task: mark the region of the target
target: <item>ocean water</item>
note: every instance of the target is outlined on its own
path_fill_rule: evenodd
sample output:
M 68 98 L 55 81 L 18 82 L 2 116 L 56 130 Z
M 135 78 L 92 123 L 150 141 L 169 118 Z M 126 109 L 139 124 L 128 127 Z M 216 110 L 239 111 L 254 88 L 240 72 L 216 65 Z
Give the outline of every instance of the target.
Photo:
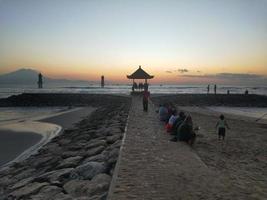
M 61 86 L 55 86 L 51 85 L 46 87 L 42 89 L 37 89 L 35 85 L 33 86 L 24 86 L 16 87 L 8 85 L 0 85 L 0 98 L 4 98 L 8 97 L 12 95 L 17 95 L 25 92 L 28 93 L 80 93 L 109 94 L 130 94 L 131 90 L 131 84 L 111 84 L 107 85 L 103 88 L 96 84 L 90 84 L 92 85 L 80 86 L 67 87 Z M 151 84 L 149 87 L 151 94 L 169 94 L 190 93 L 207 93 L 207 85 L 163 85 Z M 232 93 L 240 94 L 245 92 L 246 88 L 251 95 L 252 94 L 267 95 L 267 86 L 263 87 L 249 86 L 237 86 L 221 85 L 217 85 L 217 93 L 227 93 L 227 89 Z M 212 85 L 209 92 L 213 92 L 213 87 Z

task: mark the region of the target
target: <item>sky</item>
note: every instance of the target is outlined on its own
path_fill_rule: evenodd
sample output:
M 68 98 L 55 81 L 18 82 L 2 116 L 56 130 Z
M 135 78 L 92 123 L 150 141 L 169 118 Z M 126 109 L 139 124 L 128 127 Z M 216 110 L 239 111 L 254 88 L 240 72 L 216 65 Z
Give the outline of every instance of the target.
M 252 83 L 267 84 L 267 0 L 170 0 L 145 0 L 139 1 L 119 0 L 0 0 L 0 75 L 21 68 L 30 68 L 35 69 L 52 78 L 61 78 L 91 80 L 98 80 L 101 75 L 105 75 L 106 79 L 115 82 L 132 82 L 126 79 L 126 74 L 132 74 L 140 65 L 149 73 L 155 76 L 152 83 L 175 83 L 179 84 L 188 83 L 204 84 L 209 83 Z

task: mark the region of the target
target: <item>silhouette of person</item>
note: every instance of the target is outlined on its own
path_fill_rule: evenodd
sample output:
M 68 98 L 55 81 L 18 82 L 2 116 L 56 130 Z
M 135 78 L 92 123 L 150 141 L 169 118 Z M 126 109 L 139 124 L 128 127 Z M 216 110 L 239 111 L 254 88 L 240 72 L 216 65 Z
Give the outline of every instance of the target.
M 150 95 L 150 93 L 146 88 L 143 93 L 143 110 L 147 112 L 148 110 L 148 102 Z
M 41 73 L 39 73 L 38 78 L 38 88 L 43 88 L 43 77 Z
M 215 83 L 214 88 L 214 94 L 217 94 L 217 85 Z
M 210 89 L 210 85 L 208 85 L 207 88 L 207 94 L 209 94 Z

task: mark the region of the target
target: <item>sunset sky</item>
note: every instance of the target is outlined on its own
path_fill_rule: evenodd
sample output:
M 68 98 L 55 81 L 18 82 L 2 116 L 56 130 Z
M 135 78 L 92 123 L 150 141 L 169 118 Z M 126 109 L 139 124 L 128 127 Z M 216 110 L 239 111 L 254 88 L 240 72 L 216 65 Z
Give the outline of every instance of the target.
M 153 82 L 158 83 L 226 83 L 230 81 L 237 84 L 249 81 L 267 84 L 267 0 L 179 0 L 170 1 L 158 0 L 145 1 L 128 0 L 43 0 L 0 0 L 0 75 L 21 68 L 30 68 L 35 69 L 50 77 L 89 80 L 98 80 L 103 73 L 108 80 L 115 82 L 129 82 L 126 78 L 126 74 L 130 74 L 141 65 L 148 72 L 156 76 Z

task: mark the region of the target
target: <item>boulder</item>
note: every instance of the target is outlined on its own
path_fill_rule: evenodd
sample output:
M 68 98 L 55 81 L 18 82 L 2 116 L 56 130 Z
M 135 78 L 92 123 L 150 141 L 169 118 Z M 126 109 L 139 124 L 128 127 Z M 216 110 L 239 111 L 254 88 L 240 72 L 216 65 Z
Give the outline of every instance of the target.
M 106 148 L 103 146 L 100 146 L 90 149 L 86 152 L 85 153 L 84 155 L 87 157 L 96 156 L 94 155 L 99 154 Z
M 34 182 L 32 183 L 31 183 L 23 187 L 18 189 L 18 190 L 13 191 L 10 195 L 10 197 L 12 197 L 16 199 L 20 199 L 20 198 L 24 197 L 24 199 L 26 199 L 25 197 L 29 196 L 36 193 L 43 187 L 48 185 L 49 184 L 45 182 L 43 183 Z
M 80 156 L 76 156 L 74 157 L 70 157 L 63 160 L 57 167 L 57 169 L 65 168 L 76 167 L 82 159 L 84 157 Z
M 73 168 L 64 168 L 66 169 L 61 169 L 52 171 L 45 173 L 40 176 L 39 175 L 36 179 L 35 177 L 35 181 L 43 182 L 44 181 L 55 182 L 53 181 L 58 181 L 62 182 L 61 181 L 68 178 L 70 173 L 73 171 Z
M 85 163 L 77 167 L 71 172 L 70 177 L 73 179 L 91 179 L 98 174 L 103 173 L 106 171 L 106 165 L 105 167 L 104 163 L 96 162 L 87 162 L 89 163 Z
M 30 177 L 34 174 L 35 170 L 35 169 L 30 168 L 28 169 L 27 169 L 18 174 L 14 177 L 16 180 L 20 180 Z
M 119 155 L 119 149 L 117 148 L 115 148 L 111 150 L 108 155 L 108 162 L 107 160 L 108 164 L 112 164 L 116 163 Z
M 37 200 L 50 200 L 55 199 L 54 196 L 62 192 L 62 188 L 60 188 L 56 186 L 48 185 L 50 186 L 44 186 L 38 193 L 38 194 L 31 196 L 30 199 Z
M 118 134 L 116 135 L 109 136 L 105 139 L 107 139 L 107 143 L 110 144 L 112 144 L 118 140 L 120 140 L 121 136 Z
M 19 188 L 24 187 L 24 186 L 29 184 L 30 183 L 34 181 L 34 178 L 33 177 L 29 177 L 29 178 L 24 179 L 18 182 L 9 189 L 14 190 L 15 190 Z
M 84 153 L 83 150 L 81 151 L 67 151 L 63 152 L 61 156 L 64 160 L 66 158 L 80 156 Z
M 82 164 L 93 161 L 98 162 L 103 162 L 107 160 L 108 160 L 107 155 L 103 153 L 99 154 L 97 154 L 97 155 L 86 158 L 82 163 Z
M 89 149 L 100 146 L 106 146 L 107 145 L 105 140 L 93 139 L 95 140 L 91 140 L 88 145 L 85 146 L 86 149 Z
M 64 146 L 72 142 L 70 141 L 72 140 L 63 138 L 59 140 L 58 139 L 58 143 L 60 146 Z
M 88 180 L 72 180 L 68 182 L 63 186 L 63 187 L 65 191 L 69 194 L 74 197 L 79 197 L 84 196 L 86 195 L 85 191 L 86 192 L 84 188 L 85 187 L 90 184 L 90 181 Z
M 98 174 L 91 180 L 93 181 L 83 180 L 72 180 L 68 182 L 63 186 L 65 191 L 73 197 L 81 197 L 85 196 L 90 197 L 96 195 L 101 195 L 106 194 L 107 190 L 108 190 L 111 179 L 111 178 L 109 175 L 105 174 Z

